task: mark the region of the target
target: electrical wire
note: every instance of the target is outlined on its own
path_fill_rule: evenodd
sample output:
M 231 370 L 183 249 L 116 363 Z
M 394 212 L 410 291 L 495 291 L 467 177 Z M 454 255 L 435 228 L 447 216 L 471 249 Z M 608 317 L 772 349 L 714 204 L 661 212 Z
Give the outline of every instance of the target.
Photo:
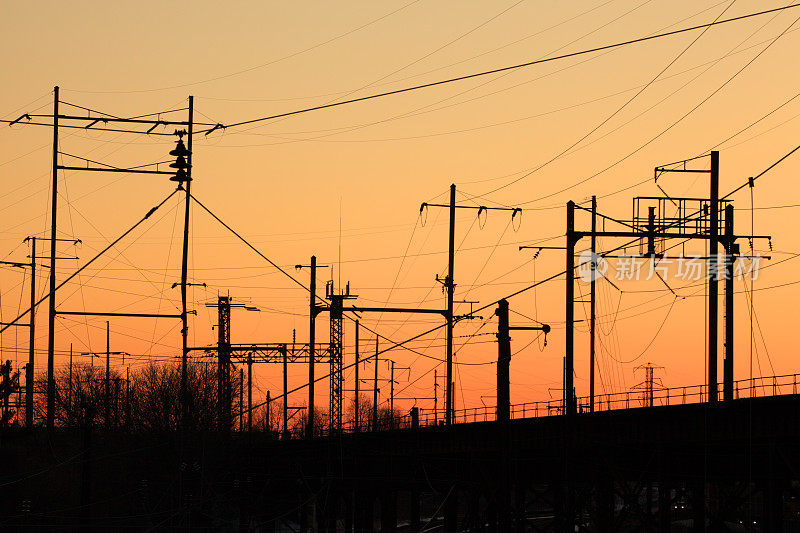
M 665 128 L 629 153 L 600 170 L 570 185 L 559 190 L 526 202 L 517 202 L 521 205 L 526 205 L 550 198 L 588 182 L 617 166 L 639 152 L 683 121 L 718 93 L 743 72 L 776 42 L 781 37 L 798 22 L 799 18 L 796 19 L 743 66 L 724 82 L 689 110 L 676 120 L 671 123 Z
M 551 57 L 517 64 L 432 82 L 352 99 L 271 115 L 223 125 L 224 128 L 236 127 L 319 110 L 355 103 L 447 84 L 536 65 L 634 44 L 693 31 L 713 26 L 721 25 L 767 14 L 799 7 L 800 3 L 798 3 L 721 20 L 649 36 L 642 37 Z M 196 135 L 210 132 L 210 129 L 196 131 Z
M 154 207 L 149 210 L 145 216 L 138 221 L 121 235 L 86 263 L 79 268 L 58 284 L 55 288 L 57 290 L 62 287 L 77 276 L 85 269 L 128 235 L 145 221 L 171 198 L 178 190 L 172 192 L 163 200 Z M 9 323 L 0 329 L 0 334 L 9 327 L 17 322 L 32 310 L 28 309 Z M 34 308 L 41 303 L 48 297 L 44 297 L 36 301 Z
M 567 147 L 545 162 L 526 173 L 509 182 L 480 195 L 487 196 L 519 182 L 549 165 L 553 162 L 565 155 L 584 141 L 601 128 L 630 105 L 653 84 L 704 36 L 711 26 L 707 26 L 678 54 L 673 58 L 653 77 L 645 84 L 632 96 L 616 109 L 588 131 Z M 732 7 L 736 0 L 732 0 L 719 14 L 711 24 L 717 23 L 724 14 Z M 563 190 L 553 194 L 558 194 L 565 191 Z
M 194 86 L 233 77 L 250 72 L 293 58 L 336 41 L 377 23 L 419 2 L 421 0 L 412 0 L 404 5 L 368 22 L 324 41 L 319 42 L 311 46 L 270 61 L 253 66 L 237 71 L 193 82 L 155 88 L 132 90 L 108 91 L 102 91 L 75 89 L 65 89 L 74 92 L 94 94 L 125 94 L 144 93 L 161 91 Z

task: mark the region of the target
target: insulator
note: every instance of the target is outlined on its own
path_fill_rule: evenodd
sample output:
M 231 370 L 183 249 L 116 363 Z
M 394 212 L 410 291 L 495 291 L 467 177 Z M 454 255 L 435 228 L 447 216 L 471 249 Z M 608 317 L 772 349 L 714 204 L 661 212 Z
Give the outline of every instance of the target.
M 186 169 L 188 168 L 188 164 L 185 159 L 184 156 L 178 156 L 176 161 L 170 164 L 169 167 L 172 168 L 182 169 Z
M 183 168 L 179 168 L 175 176 L 170 177 L 170 181 L 173 181 L 181 183 L 188 181 L 190 181 L 190 179 Z
M 178 157 L 185 157 L 189 155 L 189 153 L 184 144 L 181 138 L 177 142 L 175 149 L 171 150 L 169 153 L 170 155 Z

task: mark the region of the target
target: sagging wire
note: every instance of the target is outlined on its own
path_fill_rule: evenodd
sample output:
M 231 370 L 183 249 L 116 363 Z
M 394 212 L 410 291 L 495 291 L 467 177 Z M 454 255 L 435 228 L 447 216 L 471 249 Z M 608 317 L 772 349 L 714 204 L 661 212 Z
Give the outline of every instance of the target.
M 484 206 L 479 206 L 477 213 L 477 220 L 480 231 L 484 228 L 488 219 L 488 212 L 486 207 Z M 484 216 L 483 223 L 481 223 L 481 214 L 484 213 Z
M 515 233 L 521 228 L 522 220 L 522 209 L 520 208 L 514 208 L 512 211 L 511 221 L 512 229 Z M 520 216 L 518 225 L 514 226 L 514 221 L 517 214 L 521 215 Z

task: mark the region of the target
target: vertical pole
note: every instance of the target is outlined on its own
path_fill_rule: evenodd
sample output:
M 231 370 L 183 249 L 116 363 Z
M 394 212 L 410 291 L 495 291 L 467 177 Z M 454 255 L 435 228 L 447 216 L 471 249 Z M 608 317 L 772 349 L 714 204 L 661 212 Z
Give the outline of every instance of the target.
M 354 403 L 354 426 L 353 428 L 354 432 L 359 432 L 360 418 L 359 380 L 359 368 L 360 364 L 359 357 L 359 333 L 360 325 L 359 320 L 356 320 L 355 325 L 355 383 L 354 390 L 355 394 Z
M 596 219 L 597 207 L 596 196 L 593 195 L 591 206 L 592 211 L 591 224 L 591 269 L 590 292 L 590 348 L 589 399 L 589 408 L 590 412 L 594 412 L 595 404 L 595 347 L 596 309 L 596 272 L 597 266 L 596 243 Z
M 498 317 L 498 351 L 496 395 L 497 399 L 496 418 L 498 429 L 501 433 L 502 451 L 498 458 L 499 479 L 497 486 L 497 531 L 510 531 L 510 504 L 509 500 L 510 484 L 510 436 L 509 432 L 510 410 L 510 402 L 509 381 L 511 354 L 509 320 L 509 305 L 507 299 L 501 299 L 495 312 Z
M 314 398 L 315 376 L 314 368 L 315 358 L 315 322 L 317 309 L 316 304 L 316 257 L 311 255 L 310 266 L 310 293 L 309 316 L 309 364 L 308 368 L 309 374 L 307 412 L 307 428 L 306 435 L 308 439 L 314 437 L 314 425 L 315 413 Z
M 565 270 L 566 284 L 566 349 L 564 371 L 564 396 L 565 414 L 570 415 L 576 411 L 575 401 L 573 392 L 574 354 L 574 279 L 575 275 L 574 260 L 575 239 L 574 234 L 574 214 L 575 204 L 570 200 L 567 204 L 566 235 L 566 266 Z
M 270 434 L 272 429 L 271 424 L 271 395 L 269 389 L 266 394 L 266 429 L 268 434 Z
M 288 370 L 288 356 L 286 348 L 284 347 L 282 355 L 283 385 L 283 428 L 284 438 L 288 438 L 289 433 L 288 428 L 288 376 L 287 378 Z M 313 416 L 312 413 L 308 413 L 309 417 Z
M 50 264 L 49 295 L 48 336 L 47 387 L 46 427 L 49 432 L 53 430 L 54 424 L 55 384 L 54 375 L 55 324 L 56 310 L 55 300 L 56 284 L 56 248 L 57 226 L 57 188 L 58 182 L 57 178 L 58 162 L 58 127 L 59 87 L 55 85 L 54 90 L 53 121 L 53 128 L 51 206 Z
M 561 410 L 562 408 L 562 414 L 566 414 L 567 410 L 566 404 L 567 400 L 566 391 L 566 357 L 562 357 L 562 389 L 563 387 Z
M 247 365 L 248 396 L 247 403 L 247 420 L 248 432 L 252 433 L 252 364 L 253 366 L 252 354 L 248 354 Z
M 394 397 L 394 377 L 395 363 L 392 359 L 391 363 L 390 384 L 390 414 L 389 419 L 390 425 L 390 429 L 394 429 L 394 409 L 393 405 Z
M 126 369 L 126 388 L 125 411 L 125 423 L 126 427 L 130 428 L 130 417 L 131 413 L 130 408 L 130 370 L 129 365 Z
M 434 392 L 434 426 L 438 425 L 438 373 L 437 369 L 434 369 L 434 388 L 433 386 Z
M 104 385 L 105 393 L 104 405 L 106 426 L 109 427 L 111 424 L 110 399 L 110 322 L 107 320 L 106 335 L 106 364 Z
M 188 103 L 187 162 L 187 179 L 184 183 L 185 193 L 185 202 L 181 273 L 181 315 L 182 327 L 181 331 L 182 337 L 181 380 L 181 428 L 188 420 L 189 415 L 188 396 L 188 320 L 187 297 L 188 262 L 188 253 L 190 221 L 190 190 L 192 177 L 193 141 L 193 96 L 189 96 Z
M 115 389 L 114 392 L 114 426 L 119 428 L 120 424 L 120 400 L 121 388 L 120 377 L 115 377 L 114 380 Z
M 29 338 L 29 351 L 28 364 L 26 367 L 26 386 L 25 397 L 26 425 L 29 429 L 33 427 L 33 409 L 34 377 L 35 347 L 36 278 L 36 237 L 31 237 L 31 264 L 30 262 L 31 274 L 30 309 Z
M 244 385 L 244 370 L 240 365 L 239 380 L 239 430 L 241 434 L 244 430 L 244 415 L 243 411 L 244 405 L 243 397 Z
M 4 428 L 8 425 L 7 418 L 9 407 L 9 398 L 12 393 L 11 389 L 12 389 L 10 374 L 11 366 L 11 361 L 7 360 L 0 368 L 2 368 L 2 383 L 4 390 L 2 397 L 2 424 Z
M 719 151 L 712 151 L 710 155 L 711 159 L 710 168 L 710 209 L 709 274 L 708 287 L 709 291 L 708 314 L 708 389 L 709 393 L 708 400 L 711 404 L 716 402 L 718 397 L 717 382 L 717 370 L 718 358 L 717 354 L 718 302 L 718 235 L 719 195 Z
M 723 388 L 725 401 L 733 400 L 734 396 L 733 384 L 734 374 L 734 295 L 733 279 L 734 245 L 733 233 L 734 227 L 734 205 L 728 204 L 725 210 L 725 238 L 726 242 L 725 267 L 725 348 L 723 367 Z
M 375 347 L 375 352 L 373 388 L 373 402 L 372 425 L 372 430 L 377 432 L 378 426 L 378 375 L 379 353 L 379 337 L 376 336 Z
M 498 343 L 498 352 L 496 394 L 497 401 L 496 410 L 496 419 L 498 423 L 505 423 L 509 421 L 510 417 L 509 369 L 511 357 L 509 327 L 509 305 L 507 300 L 503 299 L 498 302 L 498 307 L 495 313 L 498 317 L 498 331 L 497 335 Z
M 230 432 L 232 425 L 231 402 L 230 351 L 230 296 L 218 296 L 218 320 L 217 329 L 218 335 L 217 358 L 217 389 L 219 430 L 223 433 Z
M 452 390 L 454 391 L 455 389 L 455 381 L 451 381 L 450 385 Z M 455 414 L 453 409 L 453 419 L 455 423 Z M 466 420 L 466 413 L 465 415 L 465 422 Z M 455 399 L 454 400 L 455 402 Z
M 453 405 L 454 407 L 452 382 L 453 334 L 454 316 L 453 311 L 454 289 L 455 285 L 454 280 L 455 204 L 456 185 L 451 183 L 450 190 L 449 219 L 448 271 L 446 282 L 447 295 L 446 334 L 446 376 L 447 381 L 446 398 L 446 413 L 445 417 L 447 426 L 451 424 L 453 420 Z
M 17 407 L 15 415 L 17 419 L 17 423 L 21 425 L 21 418 L 19 413 L 21 408 L 23 404 L 22 393 L 22 385 L 21 376 L 17 376 Z M 23 365 L 27 368 L 28 364 Z
M 70 344 L 69 366 L 68 403 L 69 408 L 68 411 L 69 416 L 71 420 L 71 418 L 73 403 L 72 405 L 73 387 L 73 365 L 72 367 L 73 359 L 73 346 L 71 342 Z

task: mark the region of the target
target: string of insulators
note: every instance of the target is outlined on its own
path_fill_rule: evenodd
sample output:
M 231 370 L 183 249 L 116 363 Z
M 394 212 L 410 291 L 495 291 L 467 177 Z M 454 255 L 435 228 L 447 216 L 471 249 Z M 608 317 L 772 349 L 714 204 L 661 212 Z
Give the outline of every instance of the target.
M 176 174 L 170 178 L 170 181 L 178 182 L 180 188 L 182 188 L 183 183 L 191 180 L 187 173 L 189 166 L 186 158 L 189 156 L 189 152 L 186 147 L 182 139 L 182 138 L 186 131 L 175 131 L 179 138 L 174 149 L 169 152 L 169 154 L 176 157 L 176 161 L 170 164 L 169 167 L 177 169 Z

